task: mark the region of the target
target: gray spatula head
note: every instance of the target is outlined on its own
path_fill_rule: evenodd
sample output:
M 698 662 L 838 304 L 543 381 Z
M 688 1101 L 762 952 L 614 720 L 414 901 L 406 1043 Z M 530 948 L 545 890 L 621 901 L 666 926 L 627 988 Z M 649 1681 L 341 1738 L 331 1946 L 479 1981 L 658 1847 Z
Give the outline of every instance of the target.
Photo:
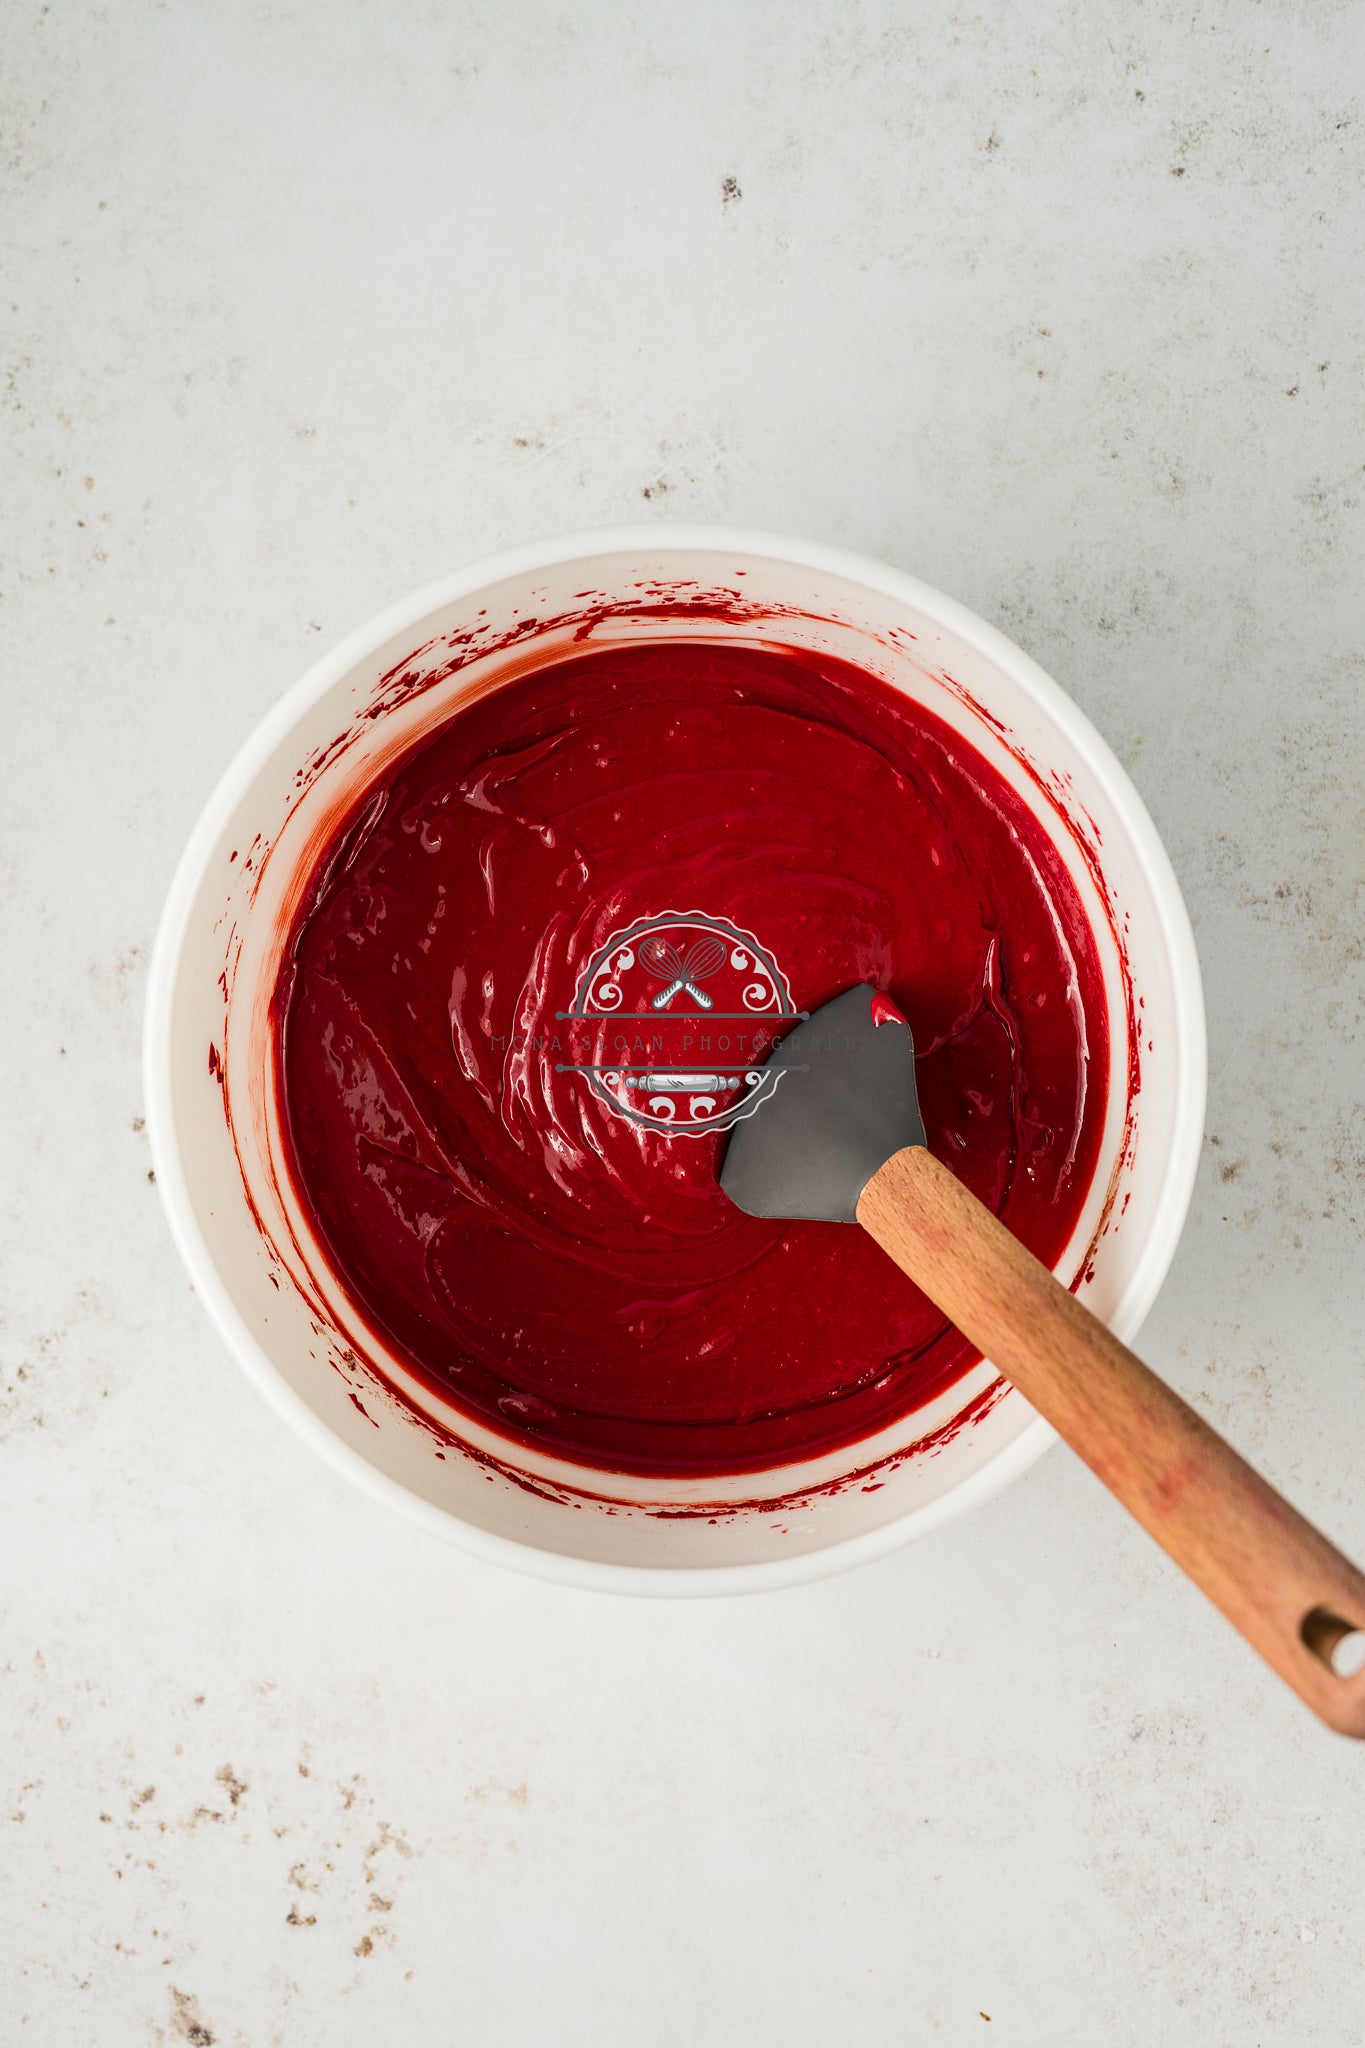
M 874 989 L 856 986 L 817 1010 L 774 1048 L 767 1062 L 785 1069 L 773 1095 L 733 1128 L 720 1171 L 720 1187 L 738 1207 L 755 1216 L 855 1222 L 858 1199 L 870 1179 L 899 1149 L 926 1141 L 915 1086 L 913 1043 L 908 1025 L 893 1015 L 880 1025 L 873 1021 Z

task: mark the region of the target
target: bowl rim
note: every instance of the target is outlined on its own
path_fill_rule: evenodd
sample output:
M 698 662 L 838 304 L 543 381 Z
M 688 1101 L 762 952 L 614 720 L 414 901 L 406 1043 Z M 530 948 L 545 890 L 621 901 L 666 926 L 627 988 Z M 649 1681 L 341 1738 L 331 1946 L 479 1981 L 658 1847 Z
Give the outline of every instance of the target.
M 580 1589 L 675 1597 L 775 1590 L 827 1577 L 888 1554 L 987 1502 L 1033 1464 L 1057 1437 L 1038 1415 L 986 1465 L 940 1496 L 865 1534 L 762 1563 L 695 1567 L 628 1565 L 575 1557 L 486 1531 L 410 1491 L 343 1442 L 281 1375 L 233 1300 L 195 1215 L 177 1140 L 173 1101 L 172 1007 L 194 899 L 228 819 L 258 773 L 307 708 L 356 666 L 431 613 L 499 581 L 580 559 L 647 550 L 734 552 L 844 579 L 919 609 L 1011 675 L 1042 707 L 1122 812 L 1154 900 L 1171 971 L 1178 1044 L 1173 1139 L 1166 1163 L 1167 1194 L 1111 1322 L 1118 1336 L 1135 1336 L 1167 1275 L 1188 1213 L 1203 1141 L 1207 1067 L 1204 1000 L 1193 931 L 1169 856 L 1135 785 L 1097 729 L 1047 672 L 998 628 L 921 579 L 853 551 L 743 526 L 652 522 L 566 532 L 487 555 L 414 590 L 347 634 L 307 669 L 247 735 L 204 805 L 178 861 L 156 933 L 146 996 L 143 1055 L 145 1113 L 158 1189 L 179 1254 L 221 1340 L 265 1400 L 334 1471 L 421 1527 L 480 1560 Z

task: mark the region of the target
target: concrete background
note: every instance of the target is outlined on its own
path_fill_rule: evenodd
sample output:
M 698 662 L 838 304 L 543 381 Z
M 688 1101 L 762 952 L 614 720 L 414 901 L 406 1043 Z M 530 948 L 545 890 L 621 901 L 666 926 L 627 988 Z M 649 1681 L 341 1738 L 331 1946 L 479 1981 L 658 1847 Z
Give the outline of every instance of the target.
M 1365 1552 L 1365 1113 L 1361 1085 L 1365 704 L 1362 622 L 1362 8 L 1140 4 L 527 4 L 11 4 L 0 15 L 3 672 L 0 1455 L 0 2042 L 8 2044 L 719 2048 L 732 2042 L 1354 2048 L 1365 2041 L 1363 1757 L 1316 1727 L 1060 1450 L 974 1519 L 846 1580 L 746 1603 L 654 1606 L 570 1594 L 476 1568 L 346 1490 L 271 1420 L 211 1335 L 167 1240 L 140 1125 L 139 1018 L 150 940 L 178 848 L 234 747 L 321 647 L 398 594 L 473 555 L 545 531 L 639 517 L 728 518 L 850 544 L 919 572 L 1009 629 L 1079 700 L 1133 770 L 1185 885 L 1207 978 L 1212 1056 L 1208 1148 L 1183 1249 L 1143 1341 L 1151 1356 L 1348 1547 Z

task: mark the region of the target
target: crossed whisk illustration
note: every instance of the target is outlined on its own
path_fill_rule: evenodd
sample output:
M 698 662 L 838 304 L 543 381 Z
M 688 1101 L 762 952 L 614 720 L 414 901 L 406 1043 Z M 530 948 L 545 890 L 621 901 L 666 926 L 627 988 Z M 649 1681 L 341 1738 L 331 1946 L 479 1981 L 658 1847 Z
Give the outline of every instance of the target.
M 666 982 L 667 986 L 652 999 L 652 1009 L 662 1011 L 680 991 L 687 993 L 701 1009 L 710 1010 L 713 1006 L 712 1000 L 698 984 L 714 977 L 724 963 L 727 949 L 723 941 L 714 937 L 699 938 L 682 955 L 673 944 L 656 934 L 646 939 L 639 948 L 638 958 L 651 977 Z

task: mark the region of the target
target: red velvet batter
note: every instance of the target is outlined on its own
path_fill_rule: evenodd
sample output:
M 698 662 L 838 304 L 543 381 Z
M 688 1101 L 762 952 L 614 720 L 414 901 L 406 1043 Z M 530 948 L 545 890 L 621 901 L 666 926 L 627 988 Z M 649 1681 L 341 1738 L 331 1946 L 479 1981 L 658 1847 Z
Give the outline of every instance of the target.
M 297 1187 L 344 1283 L 412 1370 L 461 1408 L 515 1438 L 608 1470 L 706 1475 L 783 1463 L 864 1438 L 955 1380 L 978 1356 L 856 1227 L 753 1220 L 730 1205 L 715 1183 L 722 1136 L 667 1137 L 615 1115 L 566 1065 L 602 1057 L 604 1027 L 564 1020 L 586 963 L 619 929 L 670 908 L 699 910 L 749 929 L 785 971 L 797 1007 L 811 1010 L 857 981 L 887 989 L 913 1025 L 929 1143 L 1044 1261 L 1060 1254 L 1093 1178 L 1110 1065 L 1098 954 L 1075 891 L 1040 825 L 975 750 L 936 718 L 859 669 L 806 653 L 679 642 L 580 654 L 501 688 L 452 719 L 389 772 L 338 829 L 293 925 L 274 1001 L 283 1118 Z

